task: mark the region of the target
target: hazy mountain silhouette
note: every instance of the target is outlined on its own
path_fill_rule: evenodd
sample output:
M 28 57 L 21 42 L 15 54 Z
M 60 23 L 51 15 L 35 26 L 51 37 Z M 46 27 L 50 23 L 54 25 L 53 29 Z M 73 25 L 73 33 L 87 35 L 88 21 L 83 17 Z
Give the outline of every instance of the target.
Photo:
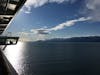
M 88 37 L 78 37 L 66 38 L 56 38 L 43 41 L 37 41 L 40 42 L 100 42 L 100 36 L 90 36 Z

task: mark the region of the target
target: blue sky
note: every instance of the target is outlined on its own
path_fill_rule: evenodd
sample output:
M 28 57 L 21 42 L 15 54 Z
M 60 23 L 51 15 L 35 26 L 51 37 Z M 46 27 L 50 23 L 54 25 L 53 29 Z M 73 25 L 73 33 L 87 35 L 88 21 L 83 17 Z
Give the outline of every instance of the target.
M 12 32 L 12 35 L 18 35 L 23 38 L 23 40 L 29 41 L 29 40 L 33 41 L 37 40 L 41 40 L 55 38 L 66 38 L 71 37 L 88 36 L 99 36 L 100 30 L 100 13 L 99 15 L 100 9 L 100 1 L 98 0 L 28 0 L 24 6 L 21 10 L 16 16 L 8 28 L 5 32 L 6 35 L 8 31 L 9 32 Z

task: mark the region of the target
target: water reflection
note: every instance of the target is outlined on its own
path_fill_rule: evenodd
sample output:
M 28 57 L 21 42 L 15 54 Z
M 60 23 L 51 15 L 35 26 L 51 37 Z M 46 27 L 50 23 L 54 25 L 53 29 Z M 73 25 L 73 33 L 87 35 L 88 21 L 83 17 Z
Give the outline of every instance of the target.
M 5 51 L 5 53 L 7 56 L 7 57 L 19 74 L 20 75 L 96 75 L 97 72 L 100 75 L 100 43 L 66 43 L 62 42 L 50 43 L 32 43 L 23 43 L 19 42 L 17 45 L 13 46 L 8 46 Z
M 24 68 L 22 64 L 24 63 L 24 59 L 25 59 L 23 55 L 24 55 L 23 52 L 24 52 L 24 48 L 25 44 L 21 42 L 17 42 L 19 43 L 16 45 L 8 46 L 4 52 L 10 62 L 16 70 L 18 73 L 22 73 L 22 72 L 24 69 L 22 68 Z M 18 74 L 20 75 L 22 74 Z M 23 61 L 22 62 L 22 60 L 23 60 Z

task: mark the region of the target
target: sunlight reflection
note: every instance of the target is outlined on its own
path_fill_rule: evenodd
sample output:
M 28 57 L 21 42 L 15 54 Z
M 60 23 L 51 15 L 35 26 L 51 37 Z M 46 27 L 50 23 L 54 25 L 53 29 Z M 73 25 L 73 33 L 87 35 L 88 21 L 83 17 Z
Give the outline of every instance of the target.
M 23 57 L 24 54 L 23 53 L 24 49 L 23 49 L 25 45 L 23 44 L 25 43 L 20 42 L 19 41 L 17 45 L 8 46 L 4 52 L 10 62 L 16 70 L 18 73 L 23 73 L 19 71 L 22 71 L 19 69 L 23 69 L 23 68 L 22 64 L 25 62 L 21 60 L 24 60 L 24 55 Z

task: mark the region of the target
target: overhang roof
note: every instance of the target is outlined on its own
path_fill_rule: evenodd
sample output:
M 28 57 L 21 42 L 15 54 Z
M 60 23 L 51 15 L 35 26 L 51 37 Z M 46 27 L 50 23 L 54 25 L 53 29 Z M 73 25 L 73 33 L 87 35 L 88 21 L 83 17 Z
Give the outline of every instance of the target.
M 0 36 L 2 34 L 12 19 L 18 11 L 24 4 L 26 0 L 0 0 Z

